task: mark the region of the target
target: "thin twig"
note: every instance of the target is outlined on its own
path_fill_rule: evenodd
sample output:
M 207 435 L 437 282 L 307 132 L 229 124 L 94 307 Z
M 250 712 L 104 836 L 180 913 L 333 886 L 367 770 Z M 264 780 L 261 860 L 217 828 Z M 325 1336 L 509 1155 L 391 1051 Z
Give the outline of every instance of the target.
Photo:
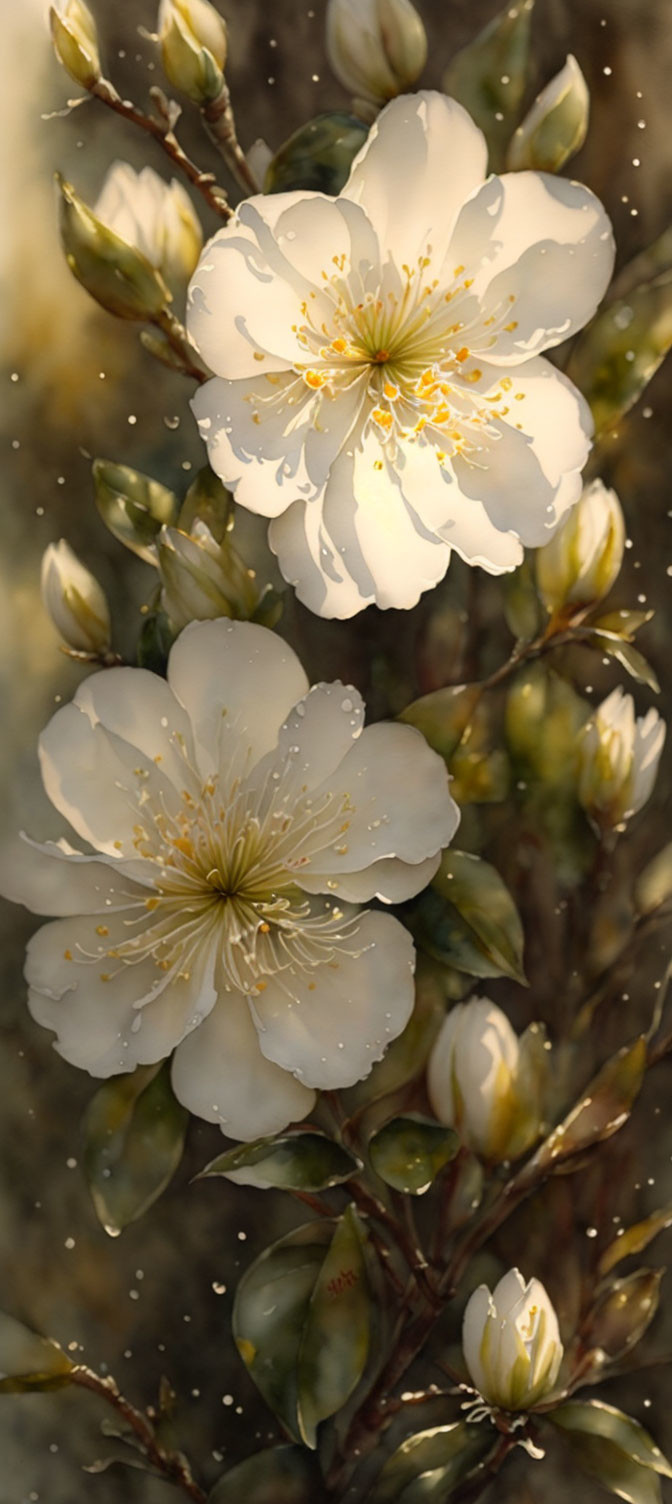
M 209 206 L 221 219 L 229 220 L 234 212 L 228 203 L 225 191 L 217 184 L 214 174 L 202 170 L 184 151 L 168 122 L 159 120 L 147 114 L 131 101 L 123 99 L 108 79 L 100 79 L 91 86 L 90 93 L 113 111 L 152 136 L 158 143 L 173 163 L 202 195 Z
M 254 195 L 260 193 L 260 187 L 239 143 L 229 88 L 224 78 L 221 90 L 217 97 L 201 106 L 201 112 L 208 135 L 225 160 L 233 176 L 246 193 Z
M 147 1459 L 171 1482 L 180 1487 L 187 1496 L 197 1504 L 206 1504 L 207 1496 L 195 1480 L 188 1460 L 180 1453 L 164 1448 L 157 1437 L 154 1428 L 148 1418 L 125 1398 L 112 1376 L 103 1377 L 84 1365 L 77 1365 L 70 1370 L 69 1378 L 71 1382 L 96 1394 L 114 1409 L 132 1430 L 137 1438 Z

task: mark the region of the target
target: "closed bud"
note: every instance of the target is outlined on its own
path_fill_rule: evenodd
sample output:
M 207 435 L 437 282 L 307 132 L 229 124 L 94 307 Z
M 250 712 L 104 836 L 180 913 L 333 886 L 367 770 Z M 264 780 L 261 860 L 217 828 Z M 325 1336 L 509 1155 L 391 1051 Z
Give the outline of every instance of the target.
M 625 524 L 619 500 L 615 492 L 606 488 L 600 479 L 585 488 L 577 504 L 570 512 L 552 539 L 536 552 L 536 576 L 539 592 L 549 612 L 556 615 L 568 607 L 579 609 L 589 607 L 604 598 L 616 580 L 622 563 L 625 541 Z
M 563 1354 L 556 1313 L 543 1285 L 535 1278 L 526 1283 L 518 1268 L 514 1268 L 503 1277 L 492 1292 L 484 1284 L 477 1288 L 468 1301 L 463 1319 L 463 1353 L 474 1385 L 487 1404 L 509 1411 L 526 1411 L 541 1401 L 555 1386 Z
M 544 1030 L 533 1024 L 519 1040 L 504 1013 L 487 999 L 475 997 L 452 1008 L 444 1022 L 433 1047 L 428 1066 L 427 1087 L 432 1108 L 439 1121 L 455 1128 L 469 1148 L 486 1160 L 498 1162 L 519 1156 L 538 1138 L 540 1130 L 546 1054 Z
M 223 88 L 223 74 L 227 57 L 227 32 L 225 22 L 217 10 L 206 0 L 161 0 L 158 18 L 158 34 L 164 71 L 170 83 L 199 106 L 217 98 Z
M 119 317 L 136 320 L 151 319 L 160 313 L 171 300 L 171 295 L 162 277 L 142 253 L 104 225 L 75 192 L 71 185 L 57 175 L 57 182 L 60 189 L 60 234 L 67 262 L 73 274 L 91 296 L 107 310 Z
M 84 0 L 57 0 L 49 9 L 49 18 L 54 48 L 59 61 L 76 83 L 87 89 L 92 88 L 102 77 L 96 23 Z
M 140 252 L 161 275 L 171 291 L 178 292 L 185 288 L 197 264 L 203 242 L 201 226 L 185 188 L 174 179 L 168 184 L 149 166 L 136 173 L 128 163 L 116 162 L 109 171 L 93 212 L 99 222 L 129 246 Z
M 509 146 L 506 165 L 511 170 L 529 169 L 556 172 L 582 147 L 587 133 L 589 114 L 589 91 L 584 77 L 575 57 L 569 54 L 564 66 L 540 94 L 522 123 L 514 133 Z
M 412 88 L 424 67 L 427 55 L 427 38 L 422 20 L 409 0 L 329 0 L 326 25 L 326 43 L 329 62 L 336 77 L 355 97 L 379 106 Z
M 260 595 L 255 583 L 254 573 L 248 569 L 227 537 L 220 545 L 204 522 L 197 520 L 190 535 L 177 528 L 162 527 L 156 546 L 158 567 L 162 586 L 161 606 L 175 629 L 180 630 L 192 621 L 227 617 L 246 620 L 251 617 L 259 603 Z
M 602 829 L 615 829 L 643 807 L 651 795 L 666 734 L 666 727 L 657 711 L 652 707 L 644 717 L 635 718 L 633 698 L 618 687 L 598 708 L 583 728 L 579 740 L 579 800 L 595 825 Z
M 53 624 L 66 646 L 74 651 L 99 656 L 109 653 L 111 638 L 110 612 L 104 591 L 90 571 L 83 565 L 64 539 L 48 546 L 43 556 L 41 572 L 41 590 L 43 603 Z

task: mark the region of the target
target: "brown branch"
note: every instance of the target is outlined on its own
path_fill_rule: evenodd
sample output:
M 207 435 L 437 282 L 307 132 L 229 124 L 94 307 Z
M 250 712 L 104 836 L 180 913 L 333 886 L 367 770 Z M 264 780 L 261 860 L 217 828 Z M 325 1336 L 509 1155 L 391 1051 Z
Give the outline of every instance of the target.
M 224 78 L 220 92 L 217 97 L 201 106 L 201 112 L 208 135 L 225 160 L 233 176 L 246 193 L 254 195 L 262 191 L 238 141 L 235 120 L 228 86 Z
M 202 170 L 186 153 L 178 141 L 168 120 L 159 120 L 147 114 L 131 101 L 122 99 L 109 80 L 100 79 L 91 86 L 90 93 L 114 112 L 152 136 L 158 143 L 174 165 L 202 195 L 209 206 L 221 219 L 229 220 L 234 212 L 228 203 L 225 191 L 217 184 L 214 174 Z
M 196 348 L 192 343 L 183 325 L 169 309 L 165 307 L 151 322 L 162 331 L 172 350 L 179 360 L 179 368 L 185 374 L 202 384 L 208 381 L 212 374 L 205 365 L 200 362 Z
M 207 1496 L 195 1480 L 188 1460 L 180 1453 L 167 1449 L 161 1444 L 149 1419 L 126 1399 L 112 1376 L 103 1377 L 84 1365 L 77 1365 L 70 1370 L 69 1381 L 96 1394 L 114 1409 L 136 1436 L 147 1459 L 167 1480 L 180 1487 L 195 1504 L 206 1504 Z

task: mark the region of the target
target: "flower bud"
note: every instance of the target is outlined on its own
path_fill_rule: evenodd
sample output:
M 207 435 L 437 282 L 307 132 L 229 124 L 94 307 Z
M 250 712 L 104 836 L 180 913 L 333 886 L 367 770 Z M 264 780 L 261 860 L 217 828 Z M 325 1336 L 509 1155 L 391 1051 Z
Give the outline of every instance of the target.
M 411 88 L 424 68 L 427 55 L 427 38 L 422 20 L 409 0 L 329 0 L 326 25 L 326 48 L 331 68 L 343 86 L 356 97 L 380 105 Z
M 585 608 L 599 601 L 609 592 L 617 577 L 622 563 L 625 541 L 625 524 L 619 500 L 615 492 L 606 488 L 600 479 L 585 488 L 577 504 L 569 513 L 551 540 L 536 552 L 536 576 L 539 592 L 550 613 L 557 613 L 567 606 Z
M 503 1012 L 486 998 L 473 997 L 468 1003 L 455 1005 L 446 1018 L 434 1044 L 428 1064 L 427 1087 L 432 1108 L 439 1121 L 457 1129 L 466 1145 L 486 1160 L 497 1162 L 521 1155 L 539 1135 L 545 1068 L 544 1029 L 533 1024 L 519 1040 Z
M 158 33 L 164 71 L 170 83 L 193 101 L 200 105 L 217 98 L 223 87 L 223 74 L 227 57 L 227 32 L 225 22 L 217 10 L 206 0 L 161 0 L 158 18 Z
M 254 573 L 248 569 L 228 539 L 219 545 L 205 523 L 197 520 L 190 535 L 177 528 L 162 527 L 157 543 L 157 559 L 162 588 L 161 607 L 175 628 L 180 631 L 191 621 L 227 617 L 248 620 L 259 603 L 260 596 L 254 580 Z
M 492 1293 L 485 1284 L 477 1288 L 468 1301 L 463 1319 L 463 1352 L 473 1383 L 487 1404 L 509 1411 L 527 1410 L 546 1396 L 555 1385 L 563 1354 L 556 1313 L 542 1284 L 534 1278 L 526 1284 L 519 1270 L 514 1268 L 501 1279 Z
M 635 719 L 633 699 L 618 686 L 598 708 L 582 729 L 579 740 L 579 800 L 595 824 L 604 829 L 615 829 L 644 806 L 651 795 L 666 734 L 666 727 L 655 707 L 643 717 Z
M 161 275 L 171 291 L 179 292 L 185 288 L 197 264 L 203 243 L 202 228 L 185 188 L 174 179 L 168 184 L 149 166 L 136 173 L 129 164 L 118 161 L 109 170 L 93 211 L 98 221 L 126 244 L 140 252 Z
M 160 313 L 171 300 L 171 295 L 162 277 L 141 252 L 105 226 L 79 197 L 70 184 L 57 175 L 57 182 L 61 192 L 60 211 L 60 231 L 67 262 L 73 274 L 95 300 L 110 312 L 120 317 L 137 320 L 149 319 Z
M 48 546 L 43 556 L 41 571 L 41 590 L 43 603 L 53 624 L 66 646 L 75 651 L 99 656 L 110 651 L 111 625 L 109 608 L 104 591 L 93 575 L 83 565 L 65 540 Z
M 589 117 L 589 91 L 584 77 L 575 57 L 569 54 L 564 66 L 540 94 L 520 126 L 515 130 L 509 146 L 506 165 L 509 170 L 529 169 L 556 172 L 580 149 L 586 137 Z
M 96 23 L 84 0 L 56 0 L 48 12 L 54 48 L 59 61 L 76 83 L 82 87 L 90 90 L 102 77 Z

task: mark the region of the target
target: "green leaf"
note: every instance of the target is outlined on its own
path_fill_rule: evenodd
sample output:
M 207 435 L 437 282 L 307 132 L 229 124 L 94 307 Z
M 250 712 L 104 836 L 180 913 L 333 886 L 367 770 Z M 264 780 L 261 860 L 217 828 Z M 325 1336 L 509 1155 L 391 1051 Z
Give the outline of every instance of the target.
M 636 1420 L 599 1400 L 567 1402 L 550 1415 L 549 1419 L 563 1434 L 563 1440 L 569 1445 L 577 1463 L 607 1489 L 631 1504 L 660 1504 L 661 1496 L 658 1474 L 672 1479 L 672 1468 L 646 1431 Z
M 370 128 L 364 122 L 347 112 L 337 111 L 321 114 L 297 129 L 275 154 L 267 169 L 264 182 L 264 192 L 273 193 L 300 189 L 320 192 L 329 195 L 337 195 L 345 185 L 355 156 L 365 143 Z
M 149 612 L 144 618 L 139 636 L 136 653 L 138 665 L 165 677 L 168 655 L 175 639 L 175 634 L 165 613 L 160 610 Z
M 0 1393 L 48 1390 L 61 1387 L 69 1382 L 69 1375 L 74 1365 L 56 1342 L 36 1334 L 8 1313 L 0 1312 Z
M 641 1338 L 656 1314 L 660 1297 L 660 1286 L 665 1270 L 640 1269 L 623 1279 L 614 1280 L 598 1299 L 590 1315 L 583 1334 L 584 1341 L 592 1347 L 600 1349 L 611 1358 L 620 1357 L 634 1347 Z
M 179 514 L 178 526 L 182 532 L 190 533 L 197 522 L 204 522 L 217 543 L 222 543 L 233 522 L 233 499 L 208 464 L 199 471 L 187 492 Z
M 574 346 L 567 365 L 567 374 L 583 393 L 591 406 L 598 436 L 616 425 L 622 416 L 634 405 L 661 364 L 672 343 L 672 270 L 668 269 L 659 276 L 632 289 L 626 298 L 619 299 L 600 310 L 583 332 Z
M 365 1233 L 355 1209 L 350 1205 L 338 1224 L 324 1262 L 319 1270 L 309 1305 L 298 1357 L 298 1417 L 302 1440 L 313 1449 L 316 1445 L 317 1427 L 321 1421 L 335 1414 L 353 1393 L 364 1371 L 369 1350 L 371 1331 L 371 1302 L 365 1262 Z
M 477 856 L 450 849 L 443 853 L 439 868 L 432 882 L 432 887 L 455 911 L 466 933 L 466 938 L 492 970 L 473 971 L 473 975 L 505 975 L 526 986 L 523 967 L 524 933 L 518 912 L 510 893 L 496 869 Z M 456 959 L 451 963 L 459 969 L 470 970 Z
M 553 1168 L 572 1155 L 608 1138 L 621 1128 L 628 1118 L 641 1086 L 646 1066 L 646 1039 L 642 1036 L 632 1045 L 624 1048 L 611 1058 L 589 1085 L 578 1103 L 542 1144 L 527 1166 L 526 1172 L 532 1179 L 540 1168 Z
M 606 613 L 592 620 L 592 626 L 596 629 L 615 634 L 623 640 L 632 641 L 637 631 L 643 626 L 650 622 L 655 614 L 653 610 L 640 610 L 629 608 L 621 608 Z
M 453 686 L 435 691 L 411 703 L 400 715 L 398 719 L 413 726 L 422 733 L 430 746 L 447 760 L 452 756 L 469 725 L 481 694 L 480 688 L 473 685 Z
M 370 1300 L 364 1260 L 363 1234 L 357 1217 L 350 1208 L 338 1222 L 315 1222 L 299 1228 L 267 1249 L 240 1279 L 234 1303 L 233 1331 L 238 1350 L 263 1398 L 296 1440 L 313 1447 L 318 1423 L 342 1407 L 362 1375 L 369 1344 Z
M 501 11 L 478 35 L 453 57 L 443 76 L 442 85 L 444 92 L 460 102 L 483 131 L 488 142 L 490 171 L 496 171 L 502 166 L 505 148 L 520 110 L 527 80 L 530 51 L 531 18 L 534 0 L 515 0 Z
M 619 1262 L 646 1249 L 658 1234 L 672 1225 L 672 1206 L 668 1206 L 653 1213 L 648 1217 L 622 1231 L 622 1235 L 616 1238 L 605 1250 L 600 1259 L 598 1267 L 600 1275 L 604 1275 L 611 1271 Z
M 176 522 L 180 508 L 179 500 L 175 494 L 156 480 L 129 467 L 98 458 L 93 465 L 96 506 L 104 522 L 114 537 L 145 561 L 155 565 L 156 561 L 152 545 L 163 524 L 171 526 Z
M 323 1481 L 315 1459 L 300 1446 L 284 1445 L 270 1448 L 246 1459 L 228 1472 L 219 1480 L 208 1497 L 208 1504 L 262 1504 L 321 1504 L 325 1497 Z
M 461 1141 L 455 1131 L 419 1114 L 409 1114 L 390 1121 L 374 1135 L 369 1144 L 369 1151 L 373 1168 L 385 1183 L 399 1191 L 419 1196 L 427 1191 L 444 1166 L 457 1156 Z
M 102 1086 L 92 1099 L 84 1117 L 83 1128 L 85 1140 L 84 1167 L 97 1216 L 109 1236 L 116 1236 L 130 1223 L 136 1220 L 156 1201 L 171 1179 L 182 1156 L 189 1113 L 175 1099 L 171 1088 L 169 1063 L 160 1066 L 140 1067 L 133 1073 L 112 1078 Z
M 594 629 L 589 632 L 590 642 L 606 655 L 615 659 L 638 682 L 644 684 L 656 693 L 660 693 L 660 684 L 652 668 L 644 657 L 634 645 L 615 634 Z
M 300 1132 L 263 1138 L 236 1147 L 218 1156 L 206 1166 L 197 1178 L 223 1176 L 239 1184 L 254 1186 L 261 1189 L 280 1188 L 310 1192 L 319 1191 L 346 1181 L 362 1167 L 361 1161 L 323 1134 L 315 1132 Z
M 469 1425 L 462 1420 L 451 1424 L 418 1433 L 408 1438 L 388 1459 L 370 1495 L 370 1504 L 430 1504 L 443 1504 L 455 1486 L 481 1462 L 494 1445 L 493 1435 L 489 1427 Z

